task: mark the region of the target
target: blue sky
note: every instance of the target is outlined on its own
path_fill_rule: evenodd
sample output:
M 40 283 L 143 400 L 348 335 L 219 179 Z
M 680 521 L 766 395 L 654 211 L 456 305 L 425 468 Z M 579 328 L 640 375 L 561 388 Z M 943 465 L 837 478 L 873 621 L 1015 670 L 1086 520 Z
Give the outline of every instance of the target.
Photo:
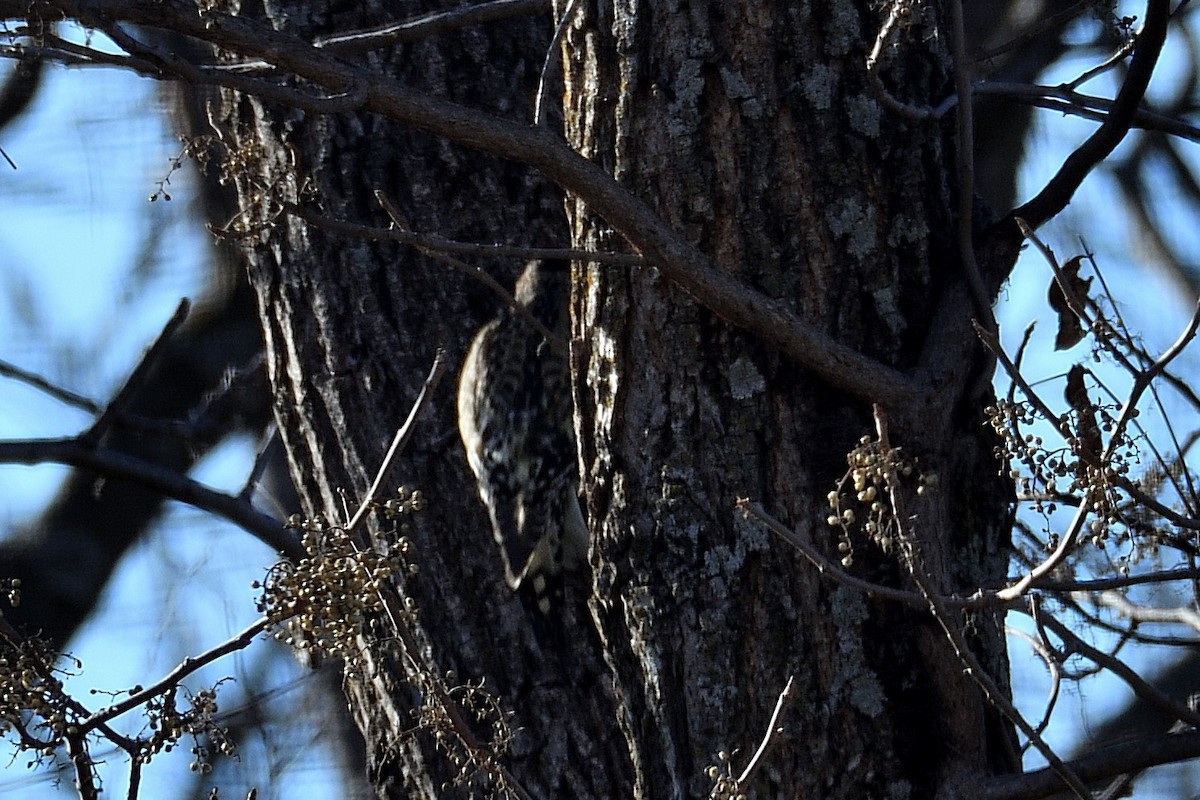
M 198 298 L 205 285 L 206 235 L 186 206 L 193 194 L 189 170 L 172 174 L 172 202 L 147 202 L 181 147 L 165 126 L 152 82 L 115 70 L 52 69 L 30 113 L 4 132 L 0 144 L 19 166 L 0 177 L 0 358 L 100 402 L 111 395 L 160 331 L 182 297 Z M 90 690 L 117 691 L 161 677 L 187 655 L 203 651 L 241 630 L 256 617 L 252 585 L 275 559 L 270 551 L 246 534 L 203 513 L 173 503 L 151 537 L 133 549 L 123 561 L 93 617 L 69 646 L 84 668 L 68 684 L 86 704 L 106 705 L 105 695 L 90 695 Z M 194 689 L 238 673 L 266 675 L 222 686 L 221 707 L 232 710 L 247 701 L 246 691 L 262 683 L 286 687 L 265 702 L 297 723 L 306 718 L 303 687 L 312 680 L 273 644 L 259 642 L 245 653 L 214 665 L 190 681 Z M 69 436 L 86 427 L 89 417 L 15 381 L 0 379 L 0 439 Z M 259 798 L 284 797 L 302 785 L 306 797 L 341 797 L 329 771 L 331 761 L 318 745 L 297 762 L 294 739 L 268 756 L 265 742 L 246 742 L 241 756 L 264 772 L 277 771 L 270 785 L 260 786 Z M 0 466 L 0 530 L 10 532 L 38 514 L 56 490 L 64 468 Z M 221 490 L 239 491 L 254 459 L 255 442 L 234 438 L 198 464 L 192 476 Z M 26 769 L 27 756 L 0 757 L 0 795 L 46 798 L 56 776 Z M 142 797 L 168 798 L 188 764 L 187 743 L 182 754 L 158 756 L 145 773 Z M 101 771 L 110 796 L 124 796 L 126 770 L 122 753 L 113 753 Z M 162 241 L 140 267 L 138 255 L 151 225 L 163 225 Z M 121 729 L 133 733 L 142 723 L 132 714 Z M 222 782 L 230 796 L 244 796 L 246 788 Z M 308 708 L 314 731 L 320 730 L 319 708 Z M 62 796 L 73 796 L 67 779 Z

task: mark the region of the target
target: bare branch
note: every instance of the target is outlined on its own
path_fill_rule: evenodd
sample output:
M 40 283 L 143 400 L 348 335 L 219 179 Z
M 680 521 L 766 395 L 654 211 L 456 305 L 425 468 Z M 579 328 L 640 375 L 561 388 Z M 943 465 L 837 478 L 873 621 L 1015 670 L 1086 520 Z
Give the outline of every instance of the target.
M 91 470 L 106 477 L 134 482 L 182 502 L 218 515 L 238 525 L 277 551 L 291 559 L 303 558 L 304 552 L 296 538 L 284 530 L 280 522 L 256 509 L 246 500 L 218 492 L 181 474 L 122 453 L 102 448 L 92 448 L 75 439 L 15 441 L 0 442 L 0 463 L 38 464 L 43 463 L 59 463 Z
M 751 781 L 762 764 L 763 758 L 769 746 L 778 730 L 779 718 L 786 707 L 793 701 L 795 696 L 793 691 L 794 677 L 790 675 L 778 698 L 763 738 L 751 760 L 737 779 L 738 786 L 745 786 Z
M 1062 683 L 1062 676 L 1060 667 L 1053 653 L 1041 640 L 1026 633 L 1012 628 L 1006 628 L 1006 634 L 1025 640 L 1041 660 L 1050 674 L 1051 686 L 1045 705 L 1041 720 L 1033 729 L 1041 735 L 1049 724 L 1060 695 Z M 1029 742 L 1022 749 L 1023 753 L 1033 742 Z
M 1185 568 L 1187 569 L 1170 570 L 1109 578 L 1074 581 L 1043 581 L 1038 583 L 1038 589 L 1051 593 L 1096 592 L 1144 584 L 1163 583 L 1200 578 L 1200 568 Z
M 1031 26 L 1019 35 L 1005 43 L 989 50 L 973 54 L 974 59 L 981 62 L 989 60 L 1019 47 L 1050 30 L 1064 25 L 1093 7 L 1093 0 L 1078 0 L 1075 4 Z
M 874 583 L 855 577 L 824 557 L 808 537 L 790 528 L 766 511 L 758 504 L 744 498 L 737 501 L 736 507 L 796 548 L 819 572 L 841 585 L 870 596 L 892 601 L 918 610 L 927 611 L 929 607 L 927 599 L 920 593 L 898 589 Z M 954 595 L 941 595 L 939 599 L 949 607 L 960 609 L 978 609 L 1008 606 L 1010 602 L 998 600 L 994 592 L 981 591 L 968 598 Z
M 569 343 L 546 327 L 528 308 L 520 304 L 512 294 L 481 268 L 468 264 L 445 253 L 416 245 L 418 249 L 431 259 L 448 266 L 480 282 L 498 296 L 511 311 L 519 316 L 528 324 L 548 343 L 558 351 L 566 355 L 569 350 Z M 409 227 L 408 221 L 383 192 L 376 190 L 375 197 L 401 232 L 407 231 Z
M 255 637 L 267 630 L 273 622 L 266 617 L 262 617 L 235 636 L 197 656 L 188 657 L 160 680 L 150 686 L 131 694 L 123 700 L 92 714 L 78 723 L 79 731 L 84 734 L 142 704 L 156 696 L 179 684 L 182 679 L 224 656 L 247 647 Z
M 64 736 L 67 743 L 67 753 L 75 774 L 75 785 L 81 800 L 98 800 L 99 794 L 92 770 L 93 764 L 87 753 L 86 738 L 81 732 Z
M 72 391 L 56 385 L 42 377 L 3 360 L 0 360 L 0 376 L 10 377 L 41 391 L 53 398 L 71 406 L 93 413 L 98 413 L 102 409 L 101 405 L 87 397 Z
M 1145 23 L 1137 38 L 1136 48 L 1124 82 L 1113 103 L 1112 109 L 1099 129 L 1068 157 L 1058 172 L 1036 197 L 1012 212 L 1009 216 L 1023 218 L 1035 229 L 1060 212 L 1067 205 L 1077 188 L 1096 165 L 1110 154 L 1125 136 L 1130 128 L 1154 70 L 1165 39 L 1170 13 L 1170 0 L 1148 0 Z
M 438 234 L 421 233 L 412 230 L 405 224 L 397 222 L 400 227 L 383 228 L 335 219 L 296 204 L 284 204 L 284 211 L 301 219 L 319 229 L 372 241 L 394 241 L 424 250 L 487 258 L 556 259 L 598 263 L 616 266 L 638 267 L 647 265 L 647 260 L 640 255 L 628 253 L 596 252 L 571 248 L 546 248 L 464 242 L 448 239 Z M 395 222 L 395 208 L 377 191 L 376 197 Z
M 252 92 L 263 98 L 326 112 L 362 108 L 447 140 L 533 167 L 582 200 L 625 237 L 684 291 L 728 322 L 749 331 L 835 387 L 865 402 L 881 402 L 889 407 L 916 406 L 922 392 L 910 378 L 840 342 L 800 317 L 788 304 L 747 287 L 727 269 L 720 268 L 603 169 L 571 150 L 559 137 L 546 130 L 495 117 L 408 89 L 366 68 L 345 61 L 288 34 L 244 18 L 213 11 L 199 16 L 193 5 L 177 0 L 62 0 L 54 5 L 67 15 L 103 29 L 117 28 L 112 21 L 124 20 L 185 34 L 237 53 L 264 60 L 324 90 L 324 95 L 299 94 L 292 88 L 187 64 L 169 54 L 156 53 L 162 71 L 188 80 Z M 7 9 L 8 3 L 0 1 L 0 9 L 19 17 L 27 11 Z
M 901 26 L 902 19 L 912 11 L 909 4 L 894 0 L 890 4 L 889 14 L 877 34 L 866 60 L 867 75 L 874 92 L 882 104 L 889 110 L 905 118 L 918 121 L 935 119 L 937 115 L 934 109 L 905 102 L 895 97 L 883 83 L 880 73 L 880 68 L 884 48 L 888 46 L 896 32 Z
M 1185 625 L 1200 633 L 1200 613 L 1187 607 L 1167 608 L 1157 608 L 1144 606 L 1133 603 L 1125 595 L 1115 591 L 1105 591 L 1098 595 L 1097 601 L 1100 605 L 1111 608 L 1123 617 L 1138 623 L 1146 622 Z
M 1200 731 L 1189 731 L 1184 733 L 1155 735 L 1124 742 L 1095 750 L 1068 763 L 1072 771 L 1086 782 L 1093 782 L 1159 765 L 1200 757 Z M 1061 778 L 1050 768 L 1020 774 L 991 778 L 984 783 L 977 797 L 981 800 L 1038 800 L 1061 792 L 1064 788 Z
M 556 26 L 555 31 L 545 57 L 539 79 L 535 97 L 534 124 L 540 126 L 545 125 L 545 99 L 550 81 L 560 71 L 561 63 L 561 42 L 568 26 L 575 16 L 580 5 L 579 0 L 568 0 L 566 7 Z
M 956 91 L 959 101 L 956 117 L 956 139 L 957 205 L 958 217 L 956 227 L 959 254 L 975 306 L 976 315 L 984 329 L 995 331 L 996 324 L 992 311 L 992 300 L 983 283 L 976 258 L 973 238 L 974 214 L 974 127 L 970 64 L 966 52 L 966 38 L 962 0 L 950 0 L 951 43 Z M 989 365 L 988 374 L 994 365 Z
M 1020 83 L 983 81 L 974 85 L 973 94 L 977 96 L 988 95 L 997 96 L 1075 116 L 1102 122 L 1107 119 L 1113 108 L 1114 101 L 1081 93 L 1062 86 L 1050 86 Z M 1200 128 L 1185 121 L 1140 107 L 1134 114 L 1131 127 L 1141 129 L 1158 131 L 1191 141 L 1200 141 Z M 937 110 L 942 112 L 957 104 L 958 96 L 950 96 Z
M 761 506 L 746 499 L 740 499 L 737 505 L 742 511 L 796 548 L 821 574 L 830 577 L 834 582 L 867 595 L 893 601 L 923 611 L 928 609 L 928 602 L 920 594 L 868 582 L 849 574 L 825 558 L 815 547 L 809 538 L 793 530 L 765 511 Z
M 1086 70 L 1076 78 L 1064 84 L 1065 88 L 1072 90 L 1113 69 L 1127 59 L 1133 51 L 1136 43 L 1136 38 L 1130 37 L 1111 55 L 1102 63 Z
M 1174 718 L 1195 727 L 1200 725 L 1200 714 L 1184 705 L 1176 702 L 1163 692 L 1150 684 L 1135 671 L 1117 658 L 1101 651 L 1085 642 L 1060 621 L 1049 615 L 1044 615 L 1041 621 L 1061 639 L 1068 650 L 1079 654 L 1112 673 L 1126 683 L 1137 697 L 1163 710 Z
M 157 339 L 148 349 L 104 410 L 89 429 L 80 436 L 79 441 L 86 446 L 94 446 L 101 441 L 124 406 L 128 404 L 132 395 L 141 388 L 150 372 L 157 363 L 170 339 L 186 319 L 191 305 L 188 300 L 182 299 Z

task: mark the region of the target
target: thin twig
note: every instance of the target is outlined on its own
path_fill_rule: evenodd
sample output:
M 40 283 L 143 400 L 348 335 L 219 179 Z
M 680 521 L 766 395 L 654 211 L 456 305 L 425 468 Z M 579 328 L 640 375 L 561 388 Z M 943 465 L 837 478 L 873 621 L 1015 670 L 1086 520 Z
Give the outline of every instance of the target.
M 1006 628 L 1006 633 L 1024 640 L 1041 659 L 1050 675 L 1051 684 L 1049 692 L 1045 702 L 1041 720 L 1034 728 L 1037 733 L 1042 734 L 1050 722 L 1059 697 L 1062 683 L 1062 676 L 1060 666 L 1052 651 L 1046 647 L 1042 641 L 1025 632 L 1012 628 Z M 1031 740 L 1022 749 L 1022 753 L 1033 745 Z
M 416 399 L 413 404 L 405 421 L 397 431 L 385 455 L 382 463 L 358 510 L 345 526 L 346 531 L 352 531 L 372 507 L 380 487 L 397 458 L 413 434 L 416 420 L 439 382 L 446 369 L 446 360 L 444 351 L 439 348 L 435 356 L 434 362 Z
M 649 261 L 640 255 L 629 253 L 599 252 L 570 248 L 545 248 L 465 242 L 448 239 L 438 234 L 430 234 L 413 231 L 406 223 L 387 228 L 372 226 L 335 219 L 316 212 L 309 208 L 293 204 L 285 204 L 282 210 L 301 219 L 317 228 L 370 241 L 393 241 L 425 250 L 488 258 L 511 258 L 553 260 L 557 259 L 606 264 L 614 266 L 637 267 L 646 266 Z M 403 220 L 395 206 L 382 192 L 376 191 L 376 199 L 390 216 L 396 214 Z
M 1141 574 L 1098 579 L 1081 580 L 1045 581 L 1038 582 L 1038 588 L 1049 593 L 1098 592 L 1126 588 L 1137 585 L 1164 583 L 1200 578 L 1200 568 L 1185 568 L 1176 570 L 1167 570 Z
M 757 749 L 750 761 L 737 779 L 738 787 L 744 787 L 750 783 L 756 773 L 762 765 L 764 756 L 775 736 L 781 729 L 779 725 L 779 720 L 784 710 L 795 698 L 793 690 L 794 676 L 789 676 L 784 688 L 778 698 L 765 733 Z
M 745 498 L 737 500 L 736 507 L 793 546 L 823 575 L 843 586 L 870 596 L 892 601 L 919 610 L 928 610 L 927 600 L 921 594 L 865 581 L 850 574 L 823 556 L 808 537 L 788 527 L 757 504 Z M 962 609 L 994 608 L 1004 604 L 996 601 L 995 596 L 985 591 L 969 598 L 954 596 L 942 596 L 942 600 L 947 606 Z
M 901 25 L 902 18 L 911 11 L 909 4 L 896 0 L 892 0 L 888 16 L 879 29 L 870 52 L 866 60 L 866 71 L 873 90 L 880 101 L 887 109 L 905 118 L 918 121 L 935 119 L 934 110 L 927 106 L 919 106 L 904 102 L 893 96 L 883 83 L 880 71 L 884 48 L 890 43 L 895 32 Z
M 551 0 L 493 0 L 446 11 L 433 12 L 399 22 L 376 27 L 318 37 L 312 44 L 317 47 L 343 55 L 353 55 L 422 39 L 446 32 L 508 18 L 542 13 L 551 9 Z
M 539 78 L 535 103 L 534 124 L 539 126 L 544 125 L 545 97 L 550 81 L 561 71 L 554 68 L 561 64 L 561 55 L 560 44 L 577 9 L 580 5 L 579 0 L 568 0 L 567 6 L 556 26 L 555 32 L 547 51 Z
M 1106 121 L 1115 101 L 1106 98 L 1093 96 L 1067 89 L 1063 85 L 1055 86 L 997 81 L 977 82 L 972 89 L 975 96 L 989 95 L 1002 97 L 1066 114 L 1100 122 Z M 1200 141 L 1200 129 L 1183 119 L 1172 117 L 1140 107 L 1134 114 L 1131 126 L 1139 129 L 1160 131 L 1176 137 L 1192 141 Z M 958 104 L 957 95 L 951 95 L 936 108 L 939 116 Z
M 129 67 L 159 80 L 173 74 L 190 83 L 220 85 L 246 94 L 272 98 L 293 107 L 314 113 L 331 114 L 348 112 L 362 108 L 367 97 L 367 90 L 362 82 L 341 81 L 327 93 L 314 92 L 283 85 L 275 81 L 256 78 L 241 74 L 237 71 L 242 65 L 197 65 L 165 49 L 145 44 L 128 33 L 117 23 L 101 22 L 95 26 L 134 57 Z M 111 58 L 104 63 L 118 65 Z
M 0 376 L 10 377 L 28 385 L 67 405 L 93 413 L 98 413 L 102 410 L 102 406 L 89 398 L 85 396 L 58 386 L 46 379 L 36 374 L 21 368 L 6 361 L 0 360 Z
M 807 537 L 788 527 L 767 512 L 758 504 L 743 498 L 738 500 L 737 507 L 749 516 L 792 545 L 823 575 L 831 578 L 834 582 L 872 597 L 876 597 L 900 603 L 911 608 L 922 610 L 927 609 L 927 603 L 922 596 L 916 593 L 884 586 L 866 581 L 849 574 L 824 557 Z
M 272 422 L 267 428 L 268 434 L 265 438 L 265 444 L 259 448 L 251 469 L 237 496 L 241 499 L 249 501 L 260 484 L 267 470 L 278 453 L 282 448 L 282 438 Z
M 1016 217 L 1014 221 L 1025 238 L 1030 241 L 1041 254 L 1052 270 L 1055 282 L 1061 291 L 1069 309 L 1076 318 L 1091 328 L 1093 320 L 1089 313 L 1084 300 L 1076 295 L 1072 284 L 1051 248 L 1043 242 L 1034 229 L 1022 218 Z
M 1135 623 L 1161 623 L 1187 626 L 1200 634 L 1200 612 L 1185 606 L 1170 608 L 1159 608 L 1142 606 L 1132 602 L 1124 594 L 1114 591 L 1105 591 L 1098 594 L 1096 601 L 1098 605 L 1113 609 L 1120 616 Z
M 1022 46 L 1033 39 L 1054 28 L 1062 26 L 1094 6 L 1094 0 L 1078 0 L 1075 4 L 1033 25 L 1017 36 L 1002 44 L 985 51 L 978 52 L 972 56 L 978 61 L 986 61 Z
M 1069 90 L 1074 90 L 1078 87 L 1092 80 L 1102 74 L 1113 69 L 1127 59 L 1133 51 L 1137 40 L 1131 37 L 1119 48 L 1102 63 L 1085 71 L 1076 78 L 1065 83 L 1064 87 Z
M 84 734 L 108 722 L 179 684 L 182 679 L 224 656 L 245 648 L 259 635 L 273 624 L 269 618 L 263 616 L 235 636 L 199 655 L 188 657 L 157 682 L 134 693 L 117 703 L 95 712 L 78 723 L 79 731 Z
M 0 359 L 0 377 L 8 377 L 25 384 L 73 408 L 77 408 L 92 414 L 97 414 L 104 410 L 104 406 L 88 397 L 60 386 L 37 374 L 6 361 Z M 189 439 L 201 434 L 196 426 L 188 422 L 177 420 L 152 418 L 119 410 L 115 413 L 112 426 L 139 432 Z
M 452 268 L 480 282 L 500 298 L 506 306 L 519 316 L 558 352 L 565 354 L 569 351 L 569 343 L 545 326 L 528 307 L 517 302 L 516 298 L 481 268 L 469 264 L 438 251 L 414 245 L 429 258 Z M 407 220 L 382 191 L 377 190 L 375 194 L 377 201 L 401 231 L 407 231 L 409 227 Z
M 1112 673 L 1126 684 L 1138 698 L 1170 714 L 1172 718 L 1183 721 L 1194 727 L 1200 727 L 1200 713 L 1172 699 L 1169 695 L 1150 684 L 1135 671 L 1117 658 L 1101 651 L 1090 645 L 1070 630 L 1068 626 L 1049 615 L 1045 615 L 1042 622 L 1061 639 L 1066 649 L 1083 656 L 1100 667 Z
M 962 0 L 950 0 L 951 44 L 956 90 L 959 100 L 956 116 L 956 162 L 958 203 L 957 238 L 960 259 L 976 308 L 976 315 L 985 329 L 993 332 L 997 327 L 992 310 L 992 300 L 983 283 L 976 258 L 973 238 L 974 216 L 974 150 L 973 109 L 970 65 L 966 52 L 966 37 L 962 4 Z M 994 365 L 988 364 L 988 375 Z

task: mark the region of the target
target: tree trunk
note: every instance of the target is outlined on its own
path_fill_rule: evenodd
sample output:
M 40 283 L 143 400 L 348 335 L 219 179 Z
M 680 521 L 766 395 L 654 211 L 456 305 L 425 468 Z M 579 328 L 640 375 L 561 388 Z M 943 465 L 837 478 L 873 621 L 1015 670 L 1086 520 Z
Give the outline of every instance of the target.
M 250 276 L 258 294 L 277 415 L 306 516 L 345 519 L 344 506 L 360 502 L 380 466 L 389 442 L 407 415 L 439 348 L 444 348 L 452 368 L 433 395 L 402 458 L 385 482 L 390 494 L 398 484 L 421 490 L 428 502 L 408 532 L 419 571 L 397 587 L 420 611 L 414 623 L 422 664 L 407 661 L 387 638 L 363 646 L 358 670 L 347 670 L 346 691 L 370 747 L 368 769 L 381 797 L 450 797 L 449 785 L 474 785 L 488 776 L 470 763 L 461 772 L 450 756 L 469 756 L 413 714 L 432 698 L 415 688 L 452 671 L 447 687 L 483 684 L 512 714 L 503 761 L 534 796 L 620 797 L 628 794 L 628 759 L 610 733 L 616 712 L 595 634 L 579 590 L 563 624 L 567 634 L 547 643 L 535 636 L 528 611 L 506 587 L 488 523 L 457 439 L 453 399 L 458 367 L 475 330 L 505 307 L 478 283 L 405 247 L 330 235 L 290 217 L 275 217 L 254 200 L 265 181 L 284 199 L 300 202 L 302 182 L 331 217 L 386 227 L 390 221 L 371 193 L 382 189 L 415 229 L 467 241 L 563 247 L 567 240 L 561 193 L 530 170 L 438 141 L 371 116 L 320 116 L 280 110 L 243 94 L 233 94 L 226 113 L 235 144 L 258 160 L 238 181 L 244 207 L 262 215 L 242 221 L 269 231 L 252 248 Z M 458 31 L 370 56 L 378 69 L 421 90 L 516 119 L 532 119 L 532 91 L 553 32 L 548 14 Z M 328 19 L 321 3 L 292 3 L 275 24 L 311 19 L 315 32 L 366 27 L 389 18 L 387 3 L 366 4 L 360 16 Z M 510 289 L 521 263 L 488 264 Z
M 739 769 L 767 730 L 771 709 L 790 674 L 797 694 L 750 789 L 760 797 L 924 797 L 1007 767 L 1006 735 L 931 617 L 835 585 L 734 507 L 748 496 L 835 555 L 843 535 L 854 546 L 854 574 L 878 583 L 912 586 L 899 558 L 855 532 L 826 527 L 827 495 L 846 470 L 846 455 L 874 426 L 869 405 L 832 389 L 677 290 L 651 267 L 630 271 L 592 264 L 575 276 L 573 356 L 582 478 L 593 545 L 589 575 L 569 587 L 564 617 L 548 635 L 504 586 L 500 561 L 454 433 L 452 379 L 442 382 L 388 484 L 420 488 L 428 500 L 409 532 L 419 571 L 398 581 L 396 592 L 414 603 L 416 649 L 402 656 L 392 631 L 360 646 L 347 671 L 347 693 L 371 749 L 368 765 L 381 797 L 445 797 L 503 777 L 489 760 L 491 751 L 532 797 L 679 798 L 707 795 L 722 750 Z M 910 498 L 919 566 L 939 591 L 966 591 L 1004 576 L 1009 499 L 981 425 L 990 369 L 968 337 L 970 315 L 954 239 L 953 122 L 910 122 L 885 111 L 867 88 L 863 64 L 881 20 L 872 2 L 743 7 L 714 2 L 582 6 L 565 41 L 567 137 L 738 279 L 782 301 L 836 339 L 893 367 L 936 377 L 940 389 L 930 406 L 891 409 L 891 436 L 935 489 Z M 331 217 L 387 225 L 371 193 L 382 188 L 417 229 L 471 241 L 557 244 L 567 238 L 558 194 L 528 171 L 416 134 L 371 116 L 304 115 L 234 93 L 226 111 L 231 143 L 254 167 L 237 178 L 246 222 L 264 231 L 250 250 L 278 418 L 306 515 L 339 520 L 365 493 L 439 346 L 458 364 L 472 332 L 501 307 L 477 286 L 398 245 L 344 238 L 310 227 L 255 200 L 267 186 L 280 201 L 317 200 Z M 489 25 L 367 56 L 378 70 L 430 93 L 526 121 L 552 26 L 542 18 Z M 932 9 L 884 67 L 889 91 L 916 104 L 943 98 L 953 87 Z M 442 684 L 484 686 L 508 713 L 511 741 L 469 751 L 429 712 Z M 385 3 L 331 17 L 322 3 L 268 4 L 276 24 L 306 36 L 380 22 Z M 980 613 L 969 620 L 975 652 L 1005 686 L 1008 676 L 999 617 Z M 569 204 L 571 236 L 579 247 L 620 250 L 621 238 L 581 206 Z
M 734 509 L 738 498 L 750 497 L 817 542 L 836 560 L 838 531 L 827 526 L 828 496 L 858 439 L 873 432 L 871 409 L 825 386 L 670 286 L 653 268 L 627 273 L 592 265 L 576 297 L 577 390 L 587 505 L 596 550 L 594 607 L 624 713 L 623 733 L 635 764 L 636 797 L 695 797 L 707 792 L 704 771 L 724 749 L 744 762 L 765 733 L 775 699 L 791 674 L 797 697 L 755 786 L 759 797 L 930 797 L 947 782 L 1001 768 L 1006 738 L 933 619 L 836 586 Z M 954 242 L 953 123 L 910 122 L 884 110 L 866 85 L 863 63 L 882 21 L 866 2 L 729 6 L 714 2 L 600 5 L 570 30 L 566 125 L 572 145 L 603 165 L 740 281 L 781 300 L 837 339 L 894 367 L 911 370 L 929 357 L 935 319 L 972 313 L 960 302 L 961 270 Z M 1004 577 L 1009 494 L 981 429 L 988 363 L 976 346 L 931 353 L 950 374 L 934 407 L 893 414 L 892 438 L 941 488 L 921 498 L 914 522 L 922 566 L 941 591 L 968 591 Z M 931 18 L 905 34 L 900 56 L 884 67 L 890 91 L 918 103 L 953 91 L 948 56 Z M 1001 618 L 987 613 L 972 620 L 978 654 L 1007 685 Z M 855 573 L 870 580 L 903 585 L 897 556 L 883 553 L 855 539 Z M 619 246 L 620 238 L 579 204 L 571 208 L 574 245 L 598 250 Z

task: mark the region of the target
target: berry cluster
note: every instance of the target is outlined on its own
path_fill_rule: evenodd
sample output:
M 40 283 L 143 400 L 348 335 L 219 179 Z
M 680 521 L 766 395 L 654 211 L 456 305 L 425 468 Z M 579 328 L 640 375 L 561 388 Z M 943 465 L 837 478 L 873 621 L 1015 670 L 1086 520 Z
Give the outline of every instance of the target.
M 191 749 L 193 760 L 188 766 L 192 771 L 208 774 L 212 769 L 210 758 L 212 750 L 223 756 L 233 756 L 236 749 L 225 728 L 221 727 L 216 720 L 218 709 L 215 687 L 187 695 L 187 708 L 179 708 L 178 693 L 185 690 L 180 687 L 173 687 L 164 693 L 153 697 L 146 704 L 147 723 L 152 732 L 150 737 L 141 741 L 142 750 L 138 757 L 144 764 L 159 752 L 171 752 L 183 736 L 190 736 L 196 742 Z M 200 736 L 206 739 L 206 746 L 199 743 Z M 140 691 L 140 687 L 135 687 L 134 692 Z
M 276 637 L 302 650 L 341 658 L 356 652 L 357 639 L 385 609 L 384 597 L 395 575 L 416 573 L 417 567 L 408 560 L 412 547 L 404 532 L 408 529 L 404 517 L 421 510 L 424 503 L 421 493 L 401 487 L 394 498 L 372 507 L 387 519 L 396 521 L 394 536 L 367 542 L 341 527 L 331 525 L 321 516 L 305 520 L 294 514 L 288 525 L 303 531 L 302 543 L 307 555 L 298 563 L 283 562 L 273 567 L 264 582 L 254 584 L 263 590 L 257 606 L 276 624 Z
M 847 454 L 848 470 L 827 497 L 831 512 L 826 520 L 828 525 L 840 529 L 839 553 L 842 566 L 848 568 L 853 565 L 853 545 L 851 535 L 854 530 L 862 530 L 871 542 L 887 553 L 892 552 L 897 534 L 889 501 L 887 497 L 889 474 L 901 479 L 912 477 L 916 471 L 914 465 L 903 457 L 900 448 L 886 446 L 869 436 L 863 436 L 855 448 Z M 923 494 L 930 484 L 930 480 L 918 474 L 917 494 Z

